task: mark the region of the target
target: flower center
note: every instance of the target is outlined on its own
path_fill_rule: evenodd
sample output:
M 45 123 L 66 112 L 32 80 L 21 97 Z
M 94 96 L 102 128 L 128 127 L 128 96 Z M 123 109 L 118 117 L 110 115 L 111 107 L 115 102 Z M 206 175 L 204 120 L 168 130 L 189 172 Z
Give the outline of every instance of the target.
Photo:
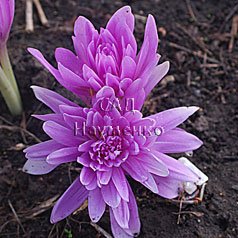
M 94 169 L 99 169 L 103 166 L 110 167 L 115 166 L 119 166 L 120 163 L 121 165 L 122 160 L 121 156 L 123 149 L 122 142 L 122 138 L 118 136 L 108 136 L 99 140 L 92 144 L 92 148 L 90 152 L 89 151 L 91 159 L 95 162 L 93 164 L 98 165 L 94 167 L 96 168 Z
M 101 43 L 103 44 L 99 45 L 98 50 L 98 52 L 107 56 L 109 56 L 109 55 L 114 57 L 114 53 L 112 47 L 110 43 Z

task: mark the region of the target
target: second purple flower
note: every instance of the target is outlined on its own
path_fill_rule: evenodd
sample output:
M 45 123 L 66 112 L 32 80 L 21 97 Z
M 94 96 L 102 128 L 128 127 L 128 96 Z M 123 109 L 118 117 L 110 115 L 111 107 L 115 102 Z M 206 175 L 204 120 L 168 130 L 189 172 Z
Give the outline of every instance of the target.
M 113 88 L 117 98 L 134 98 L 135 102 L 135 109 L 140 110 L 145 99 L 151 90 L 163 77 L 167 72 L 169 68 L 169 62 L 157 65 L 161 55 L 156 53 L 158 45 L 158 38 L 156 24 L 153 16 L 149 14 L 145 29 L 144 42 L 138 54 L 137 53 L 137 44 L 133 34 L 134 26 L 134 17 L 129 6 L 125 6 L 117 11 L 110 19 L 105 29 L 100 27 L 100 33 L 96 30 L 89 20 L 81 16 L 75 21 L 73 41 L 76 55 L 69 50 L 62 48 L 57 48 L 55 54 L 58 65 L 58 69 L 56 69 L 46 61 L 42 54 L 38 50 L 30 48 L 30 53 L 40 61 L 64 87 L 71 91 L 83 100 L 87 105 L 91 106 L 95 99 L 95 94 L 104 86 L 109 86 Z

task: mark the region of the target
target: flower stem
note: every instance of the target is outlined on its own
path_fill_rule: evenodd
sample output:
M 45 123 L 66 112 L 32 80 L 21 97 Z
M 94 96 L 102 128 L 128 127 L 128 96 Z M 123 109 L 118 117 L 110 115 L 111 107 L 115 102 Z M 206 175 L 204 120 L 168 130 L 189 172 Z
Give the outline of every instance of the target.
M 9 57 L 6 45 L 5 43 L 1 48 L 0 51 L 0 58 L 2 67 L 0 67 L 0 90 L 5 100 L 12 115 L 20 115 L 22 111 L 22 106 L 20 94 L 12 68 Z
M 20 115 L 22 111 L 22 107 L 21 100 L 19 100 L 20 95 L 19 94 L 17 95 L 15 90 L 12 84 L 5 74 L 1 66 L 0 69 L 0 90 L 10 111 L 12 115 Z

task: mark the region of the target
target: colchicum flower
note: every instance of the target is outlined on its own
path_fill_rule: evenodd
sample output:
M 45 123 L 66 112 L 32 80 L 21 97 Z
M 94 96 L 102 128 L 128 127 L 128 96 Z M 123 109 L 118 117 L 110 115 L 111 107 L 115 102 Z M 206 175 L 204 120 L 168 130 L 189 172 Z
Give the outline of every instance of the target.
M 21 100 L 18 88 L 8 55 L 7 46 L 6 46 L 13 19 L 14 13 L 15 4 L 14 0 L 1 0 L 0 3 L 0 91 L 2 94 L 10 111 L 14 115 L 19 115 L 22 110 Z
M 179 153 L 194 150 L 201 146 L 202 142 L 195 136 L 177 127 L 191 115 L 198 110 L 198 107 L 180 107 L 164 111 L 148 117 L 144 118 L 140 112 L 136 110 L 122 114 L 112 105 L 111 110 L 104 110 L 109 102 L 103 98 L 112 98 L 116 95 L 111 87 L 103 87 L 95 96 L 95 103 L 92 108 L 82 108 L 54 92 L 37 86 L 33 86 L 34 93 L 38 99 L 55 112 L 51 114 L 41 115 L 33 115 L 37 118 L 44 121 L 43 130 L 51 139 L 30 147 L 25 150 L 27 161 L 23 169 L 26 173 L 38 175 L 50 172 L 60 164 L 75 161 L 82 169 L 79 176 L 65 192 L 57 202 L 51 214 L 51 222 L 54 223 L 68 216 L 79 207 L 87 198 L 89 215 L 93 222 L 99 221 L 105 210 L 106 204 L 110 208 L 111 226 L 114 237 L 119 238 L 130 238 L 139 234 L 140 228 L 140 222 L 136 202 L 128 181 L 126 175 L 131 177 L 142 184 L 153 192 L 165 198 L 176 198 L 182 190 L 182 181 L 196 182 L 198 178 L 189 168 L 165 153 Z
M 133 34 L 134 26 L 134 17 L 129 6 L 125 6 L 117 11 L 110 19 L 105 29 L 100 27 L 100 33 L 96 30 L 89 20 L 81 16 L 75 21 L 74 30 L 73 42 L 76 54 L 64 48 L 57 48 L 55 52 L 55 57 L 58 64 L 58 70 L 49 64 L 43 56 L 38 50 L 30 48 L 29 52 L 46 67 L 57 80 L 66 88 L 71 91 L 79 97 L 89 106 L 93 105 L 96 93 L 104 86 L 109 86 L 113 88 L 117 97 L 122 101 L 127 98 L 131 98 L 132 92 L 134 100 L 137 104 L 135 109 L 140 110 L 147 96 L 151 90 L 163 77 L 167 72 L 169 68 L 169 62 L 165 62 L 157 66 L 160 56 L 156 53 L 158 45 L 158 38 L 156 24 L 152 15 L 149 15 L 147 21 L 145 29 L 144 42 L 138 54 L 137 53 L 137 44 Z

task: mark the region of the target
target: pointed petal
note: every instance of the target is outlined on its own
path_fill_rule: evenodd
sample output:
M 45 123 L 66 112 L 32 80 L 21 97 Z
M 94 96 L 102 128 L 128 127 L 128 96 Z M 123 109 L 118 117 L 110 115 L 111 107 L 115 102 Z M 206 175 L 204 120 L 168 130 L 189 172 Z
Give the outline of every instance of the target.
M 119 226 L 116 220 L 111 207 L 109 207 L 110 215 L 111 224 L 111 228 L 114 238 L 133 238 L 133 235 L 129 235 L 124 229 Z
M 81 183 L 79 178 L 77 178 L 64 193 L 57 202 L 53 209 L 51 216 L 51 220 L 50 218 L 51 223 L 55 223 L 63 219 L 69 215 L 82 205 L 82 203 L 86 200 L 88 196 L 88 192 L 85 188 Z
M 62 77 L 57 69 L 56 69 L 47 61 L 39 50 L 32 48 L 28 48 L 28 51 L 42 64 L 45 68 L 49 70 L 49 71 L 58 81 L 58 82 L 67 88 L 68 88 L 63 79 L 62 78 Z
M 112 173 L 112 169 L 111 168 L 107 171 L 97 171 L 97 177 L 100 183 L 100 184 L 105 185 L 107 185 L 109 182 L 111 178 Z
M 174 179 L 172 179 L 170 175 L 168 177 L 164 177 L 154 176 L 154 178 L 158 187 L 158 194 L 163 197 L 168 199 L 172 199 L 178 197 L 180 193 L 183 189 L 182 182 L 178 180 Z
M 53 165 L 49 164 L 44 160 L 27 160 L 23 168 L 23 172 L 25 172 L 29 174 L 35 175 L 39 175 L 46 174 L 50 172 L 59 165 Z
M 131 32 L 133 32 L 134 28 L 134 17 L 132 13 L 131 12 L 131 8 L 128 6 L 126 6 L 121 8 L 112 15 L 114 16 L 112 16 L 107 24 L 106 29 L 108 29 L 113 35 L 117 34 L 115 32 L 116 25 L 121 23 L 121 21 L 126 23 Z
M 122 61 L 121 66 L 121 77 L 120 77 L 121 79 L 128 78 L 134 79 L 135 72 L 136 68 L 136 64 L 134 60 L 130 57 L 129 56 L 125 56 Z
M 64 147 L 64 145 L 60 144 L 53 140 L 47 140 L 49 141 L 42 142 L 38 144 L 31 146 L 25 149 L 23 152 L 26 153 L 26 158 L 29 159 L 35 159 L 43 157 L 47 157 L 48 155 L 54 151 L 55 151 Z
M 89 167 L 91 162 L 91 159 L 88 152 L 86 152 L 82 154 L 78 157 L 77 158 L 77 162 L 83 165 L 84 166 Z
M 132 178 L 141 183 L 146 187 L 150 189 L 152 192 L 157 193 L 158 191 L 157 186 L 154 180 L 152 175 L 149 173 L 141 162 L 135 159 L 131 156 L 121 165 L 122 167 Z
M 157 55 L 156 54 L 156 53 L 158 45 L 158 38 L 157 29 L 154 17 L 151 15 L 149 15 L 147 21 L 145 30 L 144 41 L 140 51 L 137 57 L 137 64 L 136 77 L 139 77 L 143 72 L 147 68 L 149 68 L 152 61 L 151 60 L 152 57 Z
M 79 145 L 78 150 L 78 151 L 82 152 L 89 151 L 91 147 L 91 146 L 93 143 L 93 141 L 89 140 Z
M 105 210 L 106 205 L 103 199 L 101 194 L 101 190 L 98 188 L 95 189 L 90 191 L 88 197 L 88 207 L 90 219 L 93 221 L 91 222 L 98 222 L 102 216 Z
M 59 150 L 57 150 L 48 155 L 47 160 L 46 158 L 47 163 L 54 165 L 57 164 L 65 163 L 69 162 L 76 161 L 78 154 L 79 156 L 78 148 L 76 147 L 69 147 L 67 148 L 63 148 Z
M 70 86 L 72 89 L 77 88 L 88 88 L 91 86 L 87 83 L 88 82 L 84 80 L 79 76 L 69 69 L 64 66 L 60 63 L 58 61 L 58 68 L 60 73 L 66 84 L 70 85 Z
M 165 62 L 159 65 L 154 68 L 152 73 L 151 74 L 148 79 L 148 82 L 145 87 L 145 95 L 147 96 L 150 92 L 159 82 L 167 73 L 170 65 L 168 61 Z
M 190 116 L 194 113 L 200 108 L 195 106 L 191 106 L 189 107 L 179 107 L 167 110 L 164 111 L 151 116 L 148 118 L 152 118 L 156 120 L 156 127 L 162 128 L 163 132 L 164 133 L 172 129 L 173 129 L 179 125 L 183 122 Z
M 151 152 L 157 156 L 160 160 L 164 162 L 169 170 L 169 176 L 173 179 L 175 179 L 181 181 L 191 182 L 195 182 L 198 180 L 198 176 L 194 173 L 186 166 L 177 160 L 169 156 L 164 154 L 157 151 L 153 151 Z
M 129 224 L 129 228 L 124 230 L 128 233 L 136 237 L 139 235 L 140 231 L 141 224 L 140 222 L 138 210 L 135 198 L 130 186 L 128 182 L 129 194 L 129 201 L 128 205 L 130 214 Z
M 37 99 L 41 101 L 55 112 L 58 113 L 60 112 L 59 107 L 59 105 L 68 105 L 76 107 L 78 107 L 77 105 L 65 98 L 53 91 L 37 86 L 31 86 Z
M 96 175 L 94 171 L 90 168 L 86 167 L 83 167 L 80 174 L 80 180 L 83 185 L 89 185 Z
M 102 186 L 101 190 L 104 201 L 111 207 L 117 207 L 119 204 L 121 200 L 121 198 L 115 186 L 112 181 L 111 179 L 107 185 L 102 185 Z
M 74 131 L 60 125 L 52 121 L 48 121 L 43 124 L 43 129 L 47 135 L 53 139 L 57 142 L 64 145 L 69 146 L 78 146 L 81 142 L 82 144 L 82 138 L 75 136 L 74 135 Z
M 83 128 L 85 127 L 86 123 L 86 119 L 82 117 L 78 116 L 71 115 L 64 113 L 63 116 L 63 118 L 66 124 L 72 129 L 74 129 L 74 133 L 75 137 L 76 135 L 83 136 Z
M 137 156 L 134 157 L 134 159 L 136 159 L 140 161 L 148 170 L 151 173 L 164 177 L 168 176 L 169 172 L 167 166 L 152 153 L 150 152 L 146 153 L 141 153 Z
M 124 229 L 129 227 L 129 224 L 128 224 L 130 216 L 128 205 L 128 203 L 122 199 L 121 200 L 120 204 L 117 207 L 113 208 L 112 209 L 114 216 L 119 226 L 123 228 Z
M 53 121 L 64 126 L 66 125 L 63 119 L 63 115 L 61 114 L 46 114 L 44 115 L 31 115 L 34 117 L 40 120 L 45 121 Z
M 194 150 L 198 148 L 203 144 L 201 140 L 200 140 L 195 136 L 183 130 L 175 128 L 159 136 L 158 137 L 156 142 L 154 143 L 153 148 L 157 151 L 164 153 L 178 153 L 190 151 Z
M 73 72 L 76 76 L 79 72 L 79 62 L 77 56 L 75 56 L 73 52 L 67 49 L 63 48 L 57 48 L 55 51 L 55 57 L 57 62 L 61 64 L 64 68 L 68 69 L 68 71 Z
M 113 167 L 112 178 L 112 180 L 116 188 L 122 199 L 123 199 L 128 202 L 129 200 L 129 193 L 128 189 L 127 182 L 125 175 L 122 169 L 120 168 Z

